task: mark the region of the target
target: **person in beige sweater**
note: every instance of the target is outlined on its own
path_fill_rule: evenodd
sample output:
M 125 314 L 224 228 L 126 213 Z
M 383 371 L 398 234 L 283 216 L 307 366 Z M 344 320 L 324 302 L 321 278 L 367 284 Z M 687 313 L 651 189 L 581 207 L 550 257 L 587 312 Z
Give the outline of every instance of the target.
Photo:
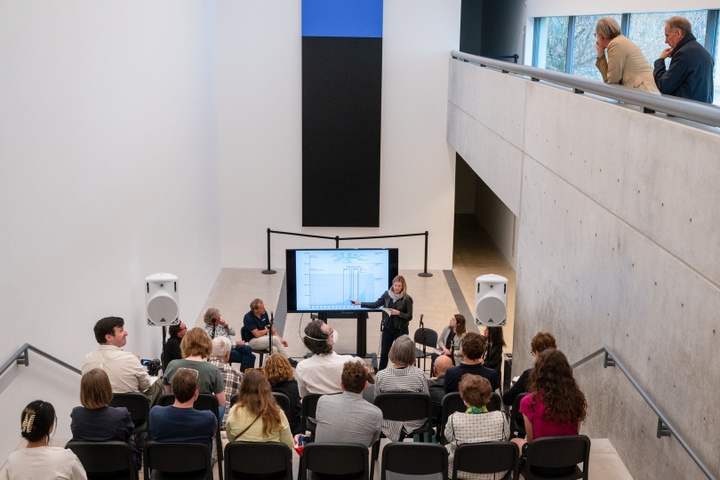
M 604 82 L 611 84 L 617 84 L 647 92 L 659 93 L 653 77 L 653 69 L 638 46 L 622 34 L 618 23 L 613 17 L 606 17 L 599 20 L 596 25 L 596 48 L 598 57 L 596 62 L 596 66 L 602 74 Z

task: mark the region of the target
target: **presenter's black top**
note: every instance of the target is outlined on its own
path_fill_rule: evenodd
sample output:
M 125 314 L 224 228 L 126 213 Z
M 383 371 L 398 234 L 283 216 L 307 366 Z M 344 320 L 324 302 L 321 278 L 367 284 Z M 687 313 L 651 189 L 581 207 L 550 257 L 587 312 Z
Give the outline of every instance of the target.
M 391 298 L 387 291 L 375 302 L 362 302 L 361 305 L 364 308 L 389 308 L 398 310 L 401 314 L 391 316 L 383 311 L 383 322 L 384 328 L 389 328 L 402 329 L 406 327 L 412 319 L 413 315 L 413 299 L 408 295 L 401 297 L 395 301 Z M 389 320 L 393 320 L 393 323 L 389 323 Z

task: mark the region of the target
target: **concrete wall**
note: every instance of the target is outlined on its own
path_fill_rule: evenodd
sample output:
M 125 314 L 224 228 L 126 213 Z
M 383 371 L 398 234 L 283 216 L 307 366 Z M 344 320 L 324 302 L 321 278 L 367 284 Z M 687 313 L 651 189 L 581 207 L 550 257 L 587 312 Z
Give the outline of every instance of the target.
M 610 346 L 700 457 L 716 475 L 720 466 L 716 448 L 720 441 L 720 420 L 707 413 L 706 401 L 720 386 L 716 376 L 720 361 L 712 352 L 718 349 L 717 312 L 720 307 L 720 255 L 717 237 L 720 213 L 714 206 L 720 174 L 717 153 L 720 148 L 720 136 L 716 130 L 695 128 L 667 118 L 643 114 L 633 109 L 459 62 L 451 62 L 449 141 L 500 198 L 519 216 L 517 284 L 514 339 L 515 375 L 532 364 L 529 341 L 538 330 L 551 330 L 572 363 L 604 346 Z M 582 430 L 593 437 L 609 437 L 635 478 L 671 479 L 705 478 L 674 439 L 656 439 L 657 419 L 618 369 L 603 369 L 600 358 L 577 369 L 576 375 L 589 401 L 589 416 Z
M 381 180 L 380 228 L 302 228 L 301 221 L 301 84 L 300 2 L 293 0 L 258 2 L 254 0 L 219 0 L 218 5 L 218 115 L 223 266 L 262 268 L 266 262 L 266 229 L 334 236 L 388 235 L 429 231 L 429 268 L 451 268 L 455 166 L 455 154 L 448 148 L 445 136 L 447 113 L 447 60 L 449 52 L 458 47 L 460 22 L 460 0 L 388 0 L 384 2 Z M 423 237 L 342 243 L 344 247 L 397 246 L 401 249 L 400 268 L 422 268 L 424 252 Z M 294 237 L 273 236 L 273 267 L 283 268 L 285 248 L 334 247 L 334 242 Z M 353 178 L 338 179 L 353 189 Z M 247 292 L 248 301 L 253 298 L 252 292 Z
M 0 250 L 2 257 L 0 272 L 0 356 L 3 362 L 26 341 L 79 368 L 87 352 L 98 347 L 91 330 L 95 320 L 108 315 L 124 316 L 129 334 L 127 349 L 146 358 L 160 355 L 161 329 L 145 325 L 144 277 L 163 270 L 180 276 L 180 316 L 195 318 L 221 267 L 214 123 L 214 8 L 195 0 L 102 2 L 76 0 L 64 2 L 0 1 Z M 69 408 L 79 404 L 79 376 L 31 354 L 31 367 L 13 366 L 0 380 L 0 421 L 5 435 L 0 436 L 0 460 L 20 442 L 18 417 L 25 404 L 40 397 L 55 404 L 58 416 L 57 438 L 69 438 Z

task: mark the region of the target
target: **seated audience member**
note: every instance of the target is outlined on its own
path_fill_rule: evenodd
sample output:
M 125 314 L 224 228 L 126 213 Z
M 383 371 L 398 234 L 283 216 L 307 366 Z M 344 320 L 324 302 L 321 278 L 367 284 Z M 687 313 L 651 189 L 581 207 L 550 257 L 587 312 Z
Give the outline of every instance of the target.
M 199 375 L 197 370 L 186 368 L 181 368 L 176 371 L 172 381 L 172 388 L 175 398 L 173 405 L 165 406 L 156 406 L 151 408 L 149 416 L 149 428 L 153 440 L 163 442 L 181 442 L 206 443 L 211 450 L 213 438 L 217 429 L 217 419 L 214 413 L 208 410 L 199 410 L 192 408 L 199 394 Z
M 486 340 L 486 349 L 483 364 L 485 367 L 495 370 L 498 379 L 501 379 L 501 369 L 503 358 L 503 349 L 506 345 L 504 339 L 502 327 L 485 327 L 483 334 Z
M 403 392 L 418 392 L 429 395 L 428 385 L 422 370 L 415 366 L 415 342 L 407 335 L 402 335 L 391 346 L 389 353 L 390 365 L 377 373 L 375 381 L 375 395 L 386 393 Z M 402 430 L 408 433 L 421 426 L 425 423 L 425 419 L 406 421 L 406 422 L 383 420 L 382 425 L 382 431 L 384 435 L 393 441 L 398 441 Z
M 293 444 L 293 438 L 287 418 L 273 397 L 269 383 L 261 371 L 257 370 L 249 370 L 245 374 L 240 386 L 240 391 L 238 399 L 234 406 L 230 409 L 226 426 L 228 441 L 267 442 L 281 442 L 292 448 Z
M 333 347 L 337 340 L 339 334 L 321 320 L 316 320 L 309 323 L 304 330 L 303 342 L 313 355 L 309 358 L 305 359 L 298 363 L 295 374 L 301 398 L 310 393 L 319 394 L 332 394 L 341 392 L 340 384 L 343 367 L 347 361 L 354 360 L 364 364 L 362 359 L 348 355 L 340 355 L 333 351 Z
M 504 393 L 502 398 L 505 405 L 511 406 L 516 396 L 521 393 L 528 392 L 528 381 L 533 368 L 525 370 L 511 388 Z M 545 332 L 539 332 L 531 339 L 531 350 L 534 357 L 536 360 L 540 353 L 546 349 L 550 348 L 557 349 L 556 341 L 552 334 Z
M 273 392 L 281 393 L 287 396 L 290 402 L 290 417 L 288 420 L 293 434 L 301 433 L 301 399 L 299 393 L 298 384 L 294 377 L 294 371 L 287 358 L 277 353 L 270 356 L 265 363 L 263 370 Z
M 446 446 L 449 453 L 448 475 L 452 475 L 454 454 L 458 446 L 467 443 L 472 443 L 507 440 L 509 436 L 509 426 L 504 414 L 500 411 L 488 412 L 486 405 L 492 396 L 492 389 L 488 380 L 482 376 L 474 375 L 464 375 L 459 384 L 459 393 L 467 408 L 465 412 L 456 412 L 448 417 L 444 432 L 445 439 L 449 442 Z M 463 474 L 459 473 L 458 478 L 470 480 L 491 480 L 496 478 L 495 474 Z M 504 477 L 505 473 L 496 476 L 498 478 Z
M 658 93 L 653 74 L 653 68 L 647 60 L 641 49 L 634 43 L 622 34 L 620 26 L 614 18 L 606 17 L 599 20 L 596 25 L 596 42 L 595 46 L 597 54 L 596 66 L 600 72 L 605 83 L 622 85 L 642 91 Z M 604 51 L 607 50 L 607 59 Z
M 208 363 L 216 366 L 221 373 L 224 385 L 224 392 L 226 401 L 238 393 L 240 383 L 242 379 L 242 374 L 237 371 L 227 363 L 231 355 L 232 345 L 230 340 L 224 336 L 218 336 L 212 340 L 212 353 Z M 223 430 L 227 417 L 227 408 L 222 418 L 221 427 Z
M 48 446 L 50 438 L 57 420 L 53 406 L 47 402 L 36 400 L 27 405 L 21 415 L 21 434 L 28 442 L 25 448 L 17 449 L 9 455 L 5 466 L 6 470 L 4 479 L 13 480 L 55 480 L 59 479 L 78 480 L 86 480 L 87 476 L 81 463 L 75 454 L 70 450 L 64 448 Z
M 316 417 L 317 427 L 314 440 L 318 442 L 353 443 L 360 443 L 369 447 L 379 438 L 382 426 L 383 413 L 379 408 L 363 399 L 362 392 L 367 386 L 367 367 L 355 361 L 349 361 L 344 364 L 341 376 L 341 386 L 343 391 L 342 395 L 327 395 L 320 397 L 317 404 Z
M 110 407 L 109 404 L 113 396 L 109 379 L 105 371 L 98 369 L 93 369 L 82 375 L 80 387 L 80 401 L 82 406 L 74 407 L 71 413 L 71 424 L 72 440 L 97 442 L 116 441 L 127 442 L 133 451 L 137 469 L 141 467 L 141 452 L 137 449 L 132 437 L 134 426 L 130 413 L 125 407 Z
M 532 393 L 524 397 L 520 403 L 520 411 L 524 416 L 526 439 L 515 438 L 511 440 L 520 447 L 522 468 L 527 452 L 527 445 L 536 439 L 549 436 L 578 435 L 580 424 L 586 417 L 587 407 L 586 399 L 575 381 L 572 369 L 562 351 L 550 348 L 539 354 L 530 378 L 529 389 Z M 566 475 L 574 470 L 575 465 L 561 468 L 538 468 L 537 474 L 552 476 Z
M 226 337 L 230 341 L 230 337 L 235 335 L 235 330 L 223 319 L 219 310 L 214 308 L 209 308 L 204 315 L 205 330 L 212 339 L 220 336 Z M 233 346 L 232 340 L 229 363 L 239 363 L 241 372 L 254 367 L 256 358 L 252 351 L 252 347 L 243 340 L 237 340 Z
M 167 369 L 167 365 L 171 360 L 182 359 L 182 355 L 180 345 L 181 341 L 187 330 L 187 328 L 183 321 L 179 323 L 172 325 L 168 328 L 169 337 L 163 348 L 163 370 Z
M 98 367 L 107 373 L 114 393 L 120 393 L 141 392 L 146 394 L 153 404 L 163 392 L 161 380 L 155 381 L 141 364 L 139 359 L 131 353 L 123 351 L 122 347 L 126 346 L 128 333 L 124 328 L 124 320 L 119 317 L 105 317 L 96 322 L 94 329 L 94 333 L 96 340 L 100 346 L 98 350 L 87 354 L 85 364 L 82 369 L 83 374 Z
M 444 382 L 446 371 L 453 365 L 450 357 L 442 355 L 435 362 L 433 369 L 434 376 L 427 380 L 429 391 L 433 404 L 433 415 L 436 420 L 441 416 L 442 402 L 445 395 L 444 386 Z
M 497 389 L 500 385 L 499 378 L 494 370 L 488 368 L 483 365 L 483 357 L 486 347 L 486 342 L 483 336 L 477 333 L 469 332 L 464 337 L 462 350 L 463 362 L 458 366 L 448 369 L 445 376 L 444 388 L 446 393 L 458 391 L 458 385 L 462 376 L 468 373 L 485 377 L 489 380 L 493 390 Z
M 220 409 L 220 419 L 224 414 L 224 408 L 226 400 L 224 390 L 224 383 L 221 371 L 214 365 L 206 361 L 212 354 L 212 342 L 208 334 L 202 328 L 196 327 L 187 332 L 181 343 L 181 348 L 184 358 L 180 360 L 174 360 L 168 364 L 163 380 L 165 384 L 165 392 L 174 393 L 171 387 L 174 376 L 180 368 L 188 368 L 199 372 L 199 389 L 201 394 L 212 394 L 216 396 Z
M 280 335 L 277 331 L 274 326 L 270 326 L 270 319 L 265 309 L 264 302 L 260 299 L 256 298 L 250 304 L 250 311 L 246 313 L 243 320 L 243 324 L 247 337 L 243 338 L 253 349 L 269 349 L 269 338 L 270 328 L 272 331 L 272 350 L 288 357 L 285 348 L 289 344 Z M 293 360 L 289 359 L 292 366 L 295 367 L 297 363 Z
M 442 356 L 446 356 L 451 359 L 451 363 L 454 365 L 459 362 L 461 355 L 461 344 L 462 338 L 467 331 L 466 326 L 466 321 L 463 315 L 456 314 L 449 318 L 449 324 L 445 326 L 439 335 L 435 351 L 431 354 L 431 371 L 433 371 L 434 364 L 438 357 Z

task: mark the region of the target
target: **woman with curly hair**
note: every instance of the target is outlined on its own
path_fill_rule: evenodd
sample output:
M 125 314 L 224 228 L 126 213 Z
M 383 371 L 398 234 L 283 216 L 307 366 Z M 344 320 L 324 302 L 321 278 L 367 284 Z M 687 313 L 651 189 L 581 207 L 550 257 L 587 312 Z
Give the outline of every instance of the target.
M 287 358 L 277 353 L 270 356 L 265 363 L 263 370 L 273 392 L 281 393 L 287 396 L 290 402 L 290 414 L 289 423 L 293 434 L 301 433 L 301 401 L 299 393 L 298 383 L 294 378 L 294 371 Z
M 524 397 L 520 403 L 520 411 L 523 415 L 526 431 L 526 440 L 516 438 L 512 440 L 521 448 L 521 467 L 524 463 L 528 444 L 539 438 L 551 436 L 578 435 L 580 424 L 586 417 L 587 405 L 585 397 L 574 379 L 572 369 L 563 353 L 556 349 L 551 348 L 545 350 L 538 355 L 533 372 L 530 377 L 529 389 L 532 393 Z M 573 470 L 574 466 L 555 469 L 545 469 L 541 474 L 557 476 L 566 474 Z
M 246 372 L 241 383 L 237 403 L 230 409 L 226 425 L 226 430 L 229 441 L 265 442 L 281 442 L 293 448 L 293 438 L 287 418 L 273 397 L 270 385 L 263 373 L 258 370 L 251 370 Z

